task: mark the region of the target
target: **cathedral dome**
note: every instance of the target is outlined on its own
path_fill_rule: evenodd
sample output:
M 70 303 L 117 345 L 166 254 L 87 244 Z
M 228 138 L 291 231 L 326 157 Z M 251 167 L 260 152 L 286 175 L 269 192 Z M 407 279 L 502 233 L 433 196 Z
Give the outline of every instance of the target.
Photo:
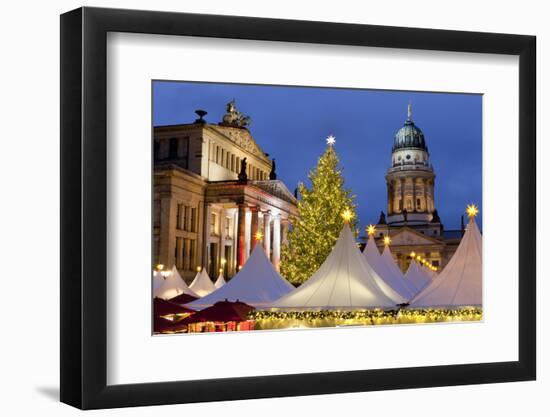
M 424 150 L 428 151 L 425 141 L 424 135 L 422 131 L 419 127 L 415 125 L 411 118 L 411 108 L 409 105 L 408 113 L 408 117 L 404 124 L 396 133 L 394 138 L 394 142 L 392 150 L 393 151 L 400 149 L 409 148 L 415 148 Z

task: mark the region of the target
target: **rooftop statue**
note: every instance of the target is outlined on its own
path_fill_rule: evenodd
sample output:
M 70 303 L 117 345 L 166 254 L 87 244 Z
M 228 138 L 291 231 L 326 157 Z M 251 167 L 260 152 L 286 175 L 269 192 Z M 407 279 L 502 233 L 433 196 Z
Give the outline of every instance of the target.
M 269 179 L 271 180 L 275 180 L 277 179 L 276 168 L 276 162 L 274 157 L 272 160 L 272 165 L 271 170 L 269 174 Z
M 240 171 L 238 175 L 238 180 L 242 182 L 246 182 L 247 180 L 247 171 L 246 173 L 247 167 L 247 159 L 246 157 L 242 159 L 240 163 Z
M 222 120 L 221 124 L 225 126 L 238 127 L 246 127 L 250 125 L 251 121 L 250 117 L 243 114 L 236 108 L 236 104 L 234 99 L 228 103 L 227 102 L 226 108 L 226 112 Z

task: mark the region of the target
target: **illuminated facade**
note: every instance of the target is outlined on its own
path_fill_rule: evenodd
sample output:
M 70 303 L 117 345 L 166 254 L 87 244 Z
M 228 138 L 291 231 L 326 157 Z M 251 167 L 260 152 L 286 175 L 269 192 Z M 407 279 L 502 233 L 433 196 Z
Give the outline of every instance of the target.
M 427 144 L 423 132 L 412 120 L 412 109 L 409 103 L 406 122 L 395 134 L 392 148 L 391 163 L 386 175 L 387 195 L 387 215 L 382 212 L 376 228 L 377 245 L 382 249 L 384 236 L 389 235 L 391 239 L 391 250 L 402 271 L 406 271 L 410 262 L 410 253 L 414 252 L 426 259 L 438 268 L 444 267 L 455 251 L 462 235 L 462 230 L 445 230 L 437 211 L 435 203 L 435 172 L 431 163 Z
M 297 215 L 296 200 L 282 181 L 277 180 L 273 162 L 257 144 L 247 128 L 250 119 L 238 112 L 233 102 L 228 104 L 226 113 L 219 124 L 210 124 L 203 119 L 207 112 L 197 111 L 199 118 L 192 123 L 154 127 L 153 262 L 162 264 L 169 268 L 175 264 L 183 278 L 191 281 L 198 267 L 206 267 L 210 277 L 216 277 L 221 269 L 226 277 L 231 278 L 246 261 L 256 241 L 254 237 L 258 231 L 262 232 L 262 243 L 267 255 L 278 269 L 281 247 L 286 241 L 289 215 Z

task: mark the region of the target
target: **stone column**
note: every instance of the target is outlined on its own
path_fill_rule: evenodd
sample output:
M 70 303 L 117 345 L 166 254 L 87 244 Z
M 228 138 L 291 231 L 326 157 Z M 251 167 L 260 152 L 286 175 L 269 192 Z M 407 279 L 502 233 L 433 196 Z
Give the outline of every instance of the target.
M 413 177 L 412 180 L 412 197 L 413 203 L 412 201 L 413 211 L 415 212 L 417 211 L 416 198 L 416 177 Z
M 433 199 L 433 189 L 432 182 L 431 180 L 427 180 L 427 208 L 429 212 L 433 212 L 434 208 Z
M 252 215 L 251 211 L 247 207 L 245 215 L 245 261 L 248 260 L 251 249 L 252 242 L 251 229 L 251 219 Z
M 176 245 L 175 249 L 176 259 L 175 263 L 177 269 L 183 269 L 183 238 L 179 237 L 176 237 Z
M 264 237 L 263 235 L 264 243 L 264 248 L 267 258 L 270 259 L 270 252 L 271 230 L 270 226 L 271 220 L 271 215 L 270 211 L 266 211 L 263 216 L 264 226 Z
M 218 223 L 219 221 L 219 228 L 220 228 L 218 249 L 216 270 L 214 270 L 216 277 L 219 272 L 218 270 L 221 266 L 221 260 L 224 258 L 225 254 L 226 230 L 225 232 L 226 216 L 226 211 L 223 206 L 220 212 Z
M 202 254 L 201 265 L 198 265 L 204 268 L 208 267 L 209 248 L 210 228 L 211 205 L 205 202 L 203 211 L 202 248 Z
M 273 258 L 273 264 L 276 270 L 279 271 L 280 255 L 280 244 L 281 238 L 280 234 L 281 230 L 280 215 L 276 215 L 273 219 L 273 255 L 272 260 Z
M 428 209 L 428 198 L 426 194 L 426 190 L 427 184 L 426 178 L 422 178 L 422 201 L 424 205 L 424 211 L 426 212 L 430 211 Z
M 175 235 L 176 229 L 176 203 L 170 196 L 161 198 L 160 207 L 161 214 L 160 215 L 160 228 L 159 251 L 159 263 L 163 264 L 166 269 L 170 269 L 175 263 L 175 251 L 176 239 Z
M 246 205 L 241 203 L 242 204 L 238 204 L 238 216 L 237 239 L 237 269 L 243 266 L 246 261 L 245 252 L 245 246 L 246 244 L 245 239 Z
M 389 181 L 387 181 L 387 186 L 388 206 L 388 216 L 392 214 L 393 210 L 393 192 L 391 184 L 391 180 Z
M 401 207 L 401 212 L 404 210 L 406 210 L 405 201 L 405 181 L 404 179 L 400 179 L 400 185 L 401 197 L 401 201 L 400 205 Z
M 283 219 L 281 220 L 282 224 L 282 244 L 284 245 L 288 245 L 288 234 L 289 224 L 289 219 Z
M 186 270 L 192 270 L 192 266 L 193 262 L 191 258 L 190 257 L 190 247 L 191 243 L 190 239 L 184 239 L 183 244 L 183 250 L 184 254 L 183 259 L 183 269 Z
M 252 251 L 256 243 L 256 235 L 258 231 L 259 219 L 259 207 L 256 206 L 251 208 L 251 230 L 250 234 L 251 244 L 251 249 Z

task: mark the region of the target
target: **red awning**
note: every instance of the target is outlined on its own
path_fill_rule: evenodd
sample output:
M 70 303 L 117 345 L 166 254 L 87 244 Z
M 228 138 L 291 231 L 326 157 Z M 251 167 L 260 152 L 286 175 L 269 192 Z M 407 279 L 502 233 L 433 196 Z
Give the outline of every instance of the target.
M 154 317 L 153 326 L 153 330 L 155 333 L 159 333 L 169 331 L 175 331 L 174 323 L 169 320 L 156 316 L 158 317 Z
M 194 313 L 196 311 L 180 305 L 174 303 L 170 301 L 168 301 L 158 298 L 154 298 L 153 306 L 154 316 L 162 316 L 176 314 Z
M 248 313 L 254 309 L 254 307 L 238 301 L 234 302 L 224 301 L 219 301 L 212 306 L 196 313 L 182 320 L 178 324 L 177 326 L 200 322 L 229 322 L 234 321 L 239 322 L 248 320 Z
M 197 298 L 192 296 L 188 294 L 183 293 L 173 298 L 169 299 L 170 302 L 182 305 L 189 303 L 196 300 Z

